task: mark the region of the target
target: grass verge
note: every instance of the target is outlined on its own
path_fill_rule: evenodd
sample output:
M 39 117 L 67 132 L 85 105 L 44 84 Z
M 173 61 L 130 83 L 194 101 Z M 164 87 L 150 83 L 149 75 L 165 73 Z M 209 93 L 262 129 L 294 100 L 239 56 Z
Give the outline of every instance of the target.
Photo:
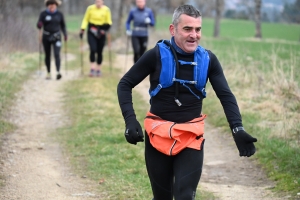
M 297 198 L 297 194 L 300 186 L 300 167 L 300 159 L 299 108 L 299 85 L 300 81 L 299 72 L 300 72 L 295 63 L 300 62 L 299 57 L 300 53 L 299 44 L 285 44 L 243 41 L 235 40 L 217 39 L 219 40 L 207 40 L 204 46 L 209 47 L 218 57 L 222 65 L 229 84 L 238 101 L 242 113 L 243 123 L 247 131 L 252 135 L 258 138 L 256 145 L 258 150 L 253 159 L 257 159 L 266 171 L 270 179 L 276 181 L 276 186 L 273 190 L 284 196 L 289 195 L 293 198 Z M 210 85 L 208 85 L 208 97 L 204 101 L 204 113 L 208 114 L 208 120 L 213 126 L 223 127 L 224 132 L 230 134 L 228 125 L 222 108 Z
M 18 52 L 20 53 L 13 53 L 5 55 L 1 55 L 0 60 L 0 146 L 2 143 L 1 136 L 6 133 L 12 131 L 16 128 L 12 123 L 8 122 L 6 117 L 9 116 L 9 109 L 15 99 L 15 93 L 19 91 L 22 85 L 28 78 L 31 73 L 36 69 L 37 63 L 36 54 L 27 54 Z M 3 179 L 0 175 L 0 187 L 4 185 Z
M 14 53 L 6 55 L 2 55 L 0 60 L 0 89 L 1 87 L 0 94 L 0 135 L 6 132 L 13 130 L 14 126 L 5 120 L 4 116 L 13 102 L 15 98 L 15 93 L 20 90 L 22 85 L 28 78 L 31 73 L 36 69 L 37 65 L 38 55 L 36 54 L 27 54 L 19 52 L 18 53 Z

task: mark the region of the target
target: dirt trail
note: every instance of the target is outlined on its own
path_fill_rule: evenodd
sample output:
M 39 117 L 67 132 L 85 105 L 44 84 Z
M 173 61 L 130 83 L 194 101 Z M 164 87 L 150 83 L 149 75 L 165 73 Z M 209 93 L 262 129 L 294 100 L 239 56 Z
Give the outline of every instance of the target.
M 232 138 L 225 135 L 216 128 L 206 123 L 205 144 L 205 151 L 203 171 L 199 186 L 203 189 L 211 192 L 215 195 L 217 199 L 224 200 L 258 200 L 262 199 L 267 200 L 279 200 L 267 189 L 274 187 L 274 183 L 268 181 L 262 169 L 252 160 L 248 158 L 243 158 L 239 157 L 238 151 Z M 133 63 L 132 55 L 127 56 L 123 54 L 119 54 L 116 60 L 118 61 L 117 65 L 121 68 L 123 73 L 131 67 Z M 144 81 L 133 89 L 141 93 L 146 102 L 149 102 L 149 96 L 148 92 L 149 88 L 149 82 L 147 77 Z M 128 66 L 124 66 L 126 62 Z
M 23 86 L 21 91 L 15 95 L 17 98 L 8 117 L 10 122 L 16 125 L 17 129 L 12 133 L 7 134 L 2 138 L 3 142 L 1 152 L 0 173 L 4 180 L 4 187 L 0 189 L 0 199 L 11 200 L 19 199 L 26 200 L 38 200 L 53 199 L 57 200 L 80 199 L 91 199 L 100 198 L 93 191 L 93 187 L 95 183 L 86 183 L 89 181 L 72 174 L 68 164 L 68 158 L 64 155 L 62 150 L 51 135 L 56 129 L 64 125 L 68 119 L 62 108 L 62 95 L 61 91 L 63 84 L 79 76 L 79 72 L 69 71 L 66 73 L 62 71 L 63 78 L 59 81 L 55 80 L 55 72 L 52 73 L 52 80 L 45 80 L 45 71 L 42 75 L 34 74 Z M 52 71 L 54 71 L 54 64 L 52 64 Z

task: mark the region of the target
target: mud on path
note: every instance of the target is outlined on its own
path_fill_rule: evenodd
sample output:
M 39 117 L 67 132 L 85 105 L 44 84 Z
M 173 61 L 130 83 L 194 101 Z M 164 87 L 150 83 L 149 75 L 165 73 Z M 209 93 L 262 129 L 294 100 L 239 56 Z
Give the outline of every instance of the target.
M 58 128 L 67 123 L 67 117 L 62 108 L 62 86 L 67 82 L 79 76 L 79 72 L 67 70 L 67 74 L 62 70 L 62 79 L 58 81 L 55 79 L 54 64 L 52 64 L 52 80 L 45 80 L 45 70 L 42 75 L 34 74 L 23 86 L 21 91 L 16 94 L 16 100 L 10 112 L 7 117 L 11 123 L 15 124 L 17 128 L 14 132 L 8 133 L 2 137 L 2 145 L 0 157 L 0 175 L 3 180 L 3 187 L 0 187 L 0 200 L 13 200 L 17 199 L 26 200 L 46 200 L 91 199 L 100 198 L 93 191 L 95 183 L 88 183 L 88 180 L 82 178 L 72 173 L 68 162 L 68 158 L 64 155 L 62 149 L 51 134 Z
M 239 153 L 231 136 L 223 133 L 217 128 L 206 123 L 206 131 L 204 137 L 206 139 L 204 147 L 204 163 L 202 175 L 199 185 L 200 188 L 206 191 L 213 193 L 216 199 L 225 200 L 278 200 L 283 198 L 277 198 L 270 192 L 270 188 L 274 187 L 274 183 L 268 180 L 263 170 L 252 159 L 239 157 Z M 116 64 L 121 70 L 121 77 L 133 64 L 133 59 L 132 54 L 124 55 L 126 54 L 118 54 L 116 59 L 117 63 Z M 144 100 L 148 103 L 149 101 L 149 82 L 148 77 L 133 89 L 141 94 Z M 147 46 L 152 47 L 155 41 L 153 41 Z

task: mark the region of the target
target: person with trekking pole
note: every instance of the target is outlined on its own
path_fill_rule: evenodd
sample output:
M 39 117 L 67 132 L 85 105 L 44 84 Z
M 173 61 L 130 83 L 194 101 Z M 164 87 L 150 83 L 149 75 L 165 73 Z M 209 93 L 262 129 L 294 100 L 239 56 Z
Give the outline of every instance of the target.
M 158 41 L 155 47 L 146 52 L 129 70 L 120 80 L 117 87 L 118 100 L 125 123 L 125 137 L 127 142 L 134 145 L 145 140 L 145 162 L 152 189 L 154 200 L 179 200 L 194 200 L 202 171 L 204 151 L 204 122 L 206 115 L 202 113 L 203 100 L 206 96 L 205 88 L 208 79 L 221 103 L 240 156 L 245 157 L 251 157 L 256 151 L 254 143 L 257 139 L 248 134 L 243 126 L 242 119 L 236 99 L 230 89 L 218 59 L 212 51 L 206 49 L 198 44 L 201 38 L 202 24 L 201 13 L 194 7 L 190 5 L 181 5 L 175 9 L 169 31 L 172 39 Z M 150 85 L 149 91 L 150 97 L 150 108 L 144 120 L 145 136 L 134 111 L 132 97 L 132 89 L 149 75 Z
M 58 80 L 62 78 L 60 71 L 60 66 L 61 62 L 60 57 L 60 52 L 62 44 L 61 41 L 61 31 L 64 36 L 64 41 L 66 42 L 68 37 L 67 36 L 66 26 L 63 13 L 58 11 L 57 7 L 62 4 L 60 0 L 45 0 L 46 10 L 41 12 L 37 23 L 37 27 L 39 30 L 39 42 L 43 44 L 45 55 L 45 63 L 47 70 L 47 74 L 46 79 L 51 79 L 51 46 L 53 47 L 55 60 L 56 69 L 57 73 L 56 78 Z
M 103 58 L 103 49 L 105 45 L 107 34 L 112 24 L 111 13 L 109 8 L 103 4 L 103 0 L 95 0 L 95 4 L 88 6 L 85 13 L 81 26 L 81 29 L 79 35 L 80 39 L 82 39 L 86 28 L 87 30 L 87 38 L 90 49 L 90 71 L 89 76 L 92 77 L 96 76 L 97 77 L 101 76 L 101 66 Z M 110 48 L 110 40 L 108 40 L 108 45 Z M 97 59 L 95 58 L 97 53 Z
M 134 63 L 136 63 L 139 58 L 144 54 L 147 48 L 148 42 L 148 26 L 154 26 L 155 24 L 154 15 L 151 9 L 147 7 L 146 6 L 146 0 L 136 0 L 136 7 L 130 10 L 126 23 L 126 27 L 127 41 L 131 36 L 131 40 L 134 53 Z M 133 22 L 133 27 L 131 31 L 131 28 L 131 22 Z

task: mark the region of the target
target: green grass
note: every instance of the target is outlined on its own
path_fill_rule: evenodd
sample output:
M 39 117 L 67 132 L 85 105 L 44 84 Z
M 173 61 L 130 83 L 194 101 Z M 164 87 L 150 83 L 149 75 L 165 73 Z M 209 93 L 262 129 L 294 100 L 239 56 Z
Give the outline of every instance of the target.
M 238 101 L 243 117 L 243 123 L 247 131 L 252 135 L 258 138 L 256 145 L 258 150 L 253 158 L 258 160 L 266 171 L 270 179 L 274 180 L 276 183 L 274 190 L 278 192 L 282 195 L 288 194 L 294 197 L 296 196 L 300 186 L 300 171 L 298 166 L 300 165 L 300 138 L 299 127 L 300 119 L 299 112 L 300 105 L 299 98 L 300 70 L 297 63 L 300 63 L 300 44 L 296 43 L 282 42 L 260 42 L 248 40 L 236 39 L 232 39 L 227 35 L 219 39 L 204 38 L 201 44 L 215 53 L 222 65 L 229 84 Z M 228 125 L 222 108 L 209 83 L 208 85 L 208 98 L 204 100 L 203 112 L 208 114 L 208 121 L 212 124 L 218 127 L 223 127 L 224 132 L 230 134 Z M 281 40 L 290 41 L 295 40 L 290 34 L 290 38 L 285 37 Z M 224 30 L 223 33 L 230 32 L 230 30 Z M 278 29 L 282 26 L 277 23 Z M 279 37 L 279 35 L 272 34 L 275 37 Z M 240 33 L 240 35 L 247 36 Z
M 300 26 L 296 24 L 288 24 L 268 23 L 262 22 L 262 33 L 263 39 L 273 39 L 275 44 L 279 40 L 285 40 L 290 41 L 299 42 L 300 38 Z M 235 39 L 233 40 L 244 38 L 253 38 L 255 34 L 255 23 L 252 21 L 240 20 L 236 20 L 222 19 L 220 26 L 220 38 Z M 214 29 L 214 19 L 210 18 L 203 18 L 202 23 L 202 33 L 203 37 L 212 37 Z M 157 30 L 167 31 L 172 19 L 171 15 L 159 15 L 156 26 Z
M 38 54 L 29 54 L 18 52 L 12 53 L 7 55 L 3 54 L 0 60 L 0 86 L 1 90 L 0 91 L 0 135 L 6 132 L 13 130 L 14 126 L 5 120 L 3 115 L 7 112 L 12 103 L 15 98 L 15 93 L 20 90 L 23 83 L 27 80 L 29 76 L 33 71 L 37 69 L 38 64 L 37 63 Z
M 83 19 L 83 15 L 68 15 L 64 17 L 67 19 L 65 19 L 67 23 L 67 28 L 68 32 L 74 32 L 79 33 L 80 27 L 81 29 L 81 24 Z
M 255 23 L 252 21 L 238 20 L 234 20 L 222 19 L 220 29 L 220 36 L 228 38 L 252 38 L 255 34 Z M 300 29 L 299 25 L 293 24 L 282 24 L 268 23 L 262 22 L 262 32 L 263 38 L 274 39 L 286 40 L 291 41 L 299 41 L 300 33 Z M 203 18 L 203 34 L 211 36 L 213 35 L 213 27 L 214 19 L 209 19 Z

